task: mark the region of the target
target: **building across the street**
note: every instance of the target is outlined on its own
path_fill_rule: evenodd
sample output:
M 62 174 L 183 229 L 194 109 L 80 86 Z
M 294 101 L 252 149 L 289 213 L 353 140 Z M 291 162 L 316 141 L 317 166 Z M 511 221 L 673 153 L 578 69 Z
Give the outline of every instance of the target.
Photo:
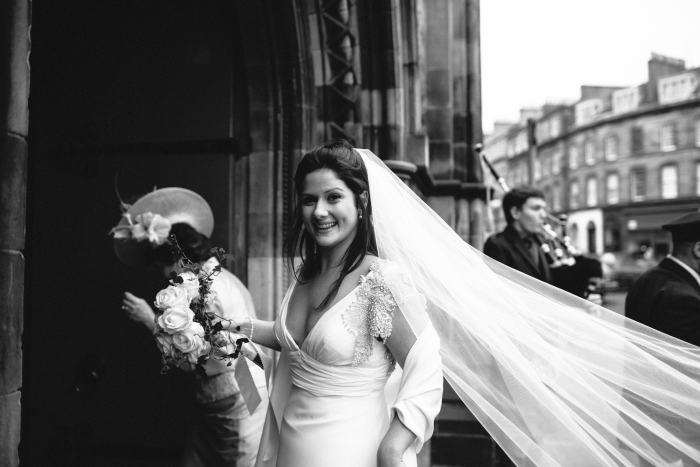
M 497 123 L 494 133 L 486 137 L 485 154 L 510 186 L 530 184 L 544 190 L 550 212 L 556 216 L 567 214 L 566 229 L 576 247 L 591 254 L 613 253 L 618 259 L 650 263 L 670 252 L 670 235 L 659 227 L 675 217 L 700 208 L 700 68 L 686 69 L 684 61 L 653 53 L 648 63 L 648 82 L 628 88 L 582 86 L 580 101 L 574 103 L 551 105 L 523 111 L 519 123 Z M 492 202 L 493 228 L 497 230 L 503 222 L 498 201 Z

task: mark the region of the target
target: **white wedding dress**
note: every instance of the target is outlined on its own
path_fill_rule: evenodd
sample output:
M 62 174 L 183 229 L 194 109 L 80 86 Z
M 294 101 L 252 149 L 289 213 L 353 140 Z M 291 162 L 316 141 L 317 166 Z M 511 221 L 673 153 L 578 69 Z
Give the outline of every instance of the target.
M 377 449 L 389 426 L 392 416 L 397 415 L 416 436 L 416 440 L 403 457 L 407 466 L 416 466 L 416 453 L 432 434 L 434 419 L 440 408 L 442 392 L 442 376 L 437 335 L 428 321 L 416 334 L 418 339 L 410 351 L 403 368 L 393 372 L 394 359 L 381 339 L 391 337 L 391 316 L 403 307 L 424 307 L 424 301 L 411 285 L 409 280 L 387 261 L 374 260 L 368 273 L 354 290 L 325 312 L 299 348 L 285 326 L 289 301 L 294 285 L 287 292 L 274 327 L 282 351 L 274 381 L 267 421 L 258 457 L 258 466 L 297 467 L 374 467 L 377 463 Z

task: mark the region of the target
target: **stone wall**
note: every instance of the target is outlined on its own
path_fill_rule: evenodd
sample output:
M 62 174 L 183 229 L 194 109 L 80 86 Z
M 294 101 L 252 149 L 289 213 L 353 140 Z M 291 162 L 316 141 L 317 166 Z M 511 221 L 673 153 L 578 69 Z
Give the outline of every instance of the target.
M 2 130 L 0 144 L 0 294 L 3 298 L 0 302 L 0 466 L 15 466 L 19 464 L 18 451 L 20 431 L 20 389 L 22 385 L 22 357 L 21 346 L 24 282 L 24 259 L 21 251 L 24 247 L 25 228 L 28 114 L 29 72 L 28 59 L 30 47 L 29 34 L 31 8 L 29 0 L 13 0 L 0 4 L 0 70 L 0 110 L 2 121 Z

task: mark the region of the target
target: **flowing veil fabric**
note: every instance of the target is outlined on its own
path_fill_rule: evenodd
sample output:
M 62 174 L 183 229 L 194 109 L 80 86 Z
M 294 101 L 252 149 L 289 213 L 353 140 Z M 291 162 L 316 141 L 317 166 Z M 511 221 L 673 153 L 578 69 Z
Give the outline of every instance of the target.
M 370 151 L 358 149 L 368 170 L 373 219 L 380 257 L 394 261 L 410 274 L 418 289 L 426 296 L 429 318 L 440 336 L 444 376 L 466 405 L 518 466 L 700 466 L 700 349 L 541 282 L 494 261 L 468 245 Z M 415 331 L 421 329 L 425 319 L 420 313 L 401 307 Z

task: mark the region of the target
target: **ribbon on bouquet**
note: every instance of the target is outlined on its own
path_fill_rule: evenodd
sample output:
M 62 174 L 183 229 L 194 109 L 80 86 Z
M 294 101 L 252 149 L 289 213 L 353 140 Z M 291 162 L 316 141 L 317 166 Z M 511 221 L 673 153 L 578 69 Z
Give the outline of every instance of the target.
M 251 415 L 263 401 L 250 369 L 248 361 L 252 362 L 256 366 L 260 367 L 264 370 L 266 385 L 270 380 L 272 364 L 272 359 L 262 352 L 259 351 L 255 345 L 249 342 L 243 345 L 240 354 L 245 356 L 245 361 L 236 365 L 234 376 L 238 384 L 241 395 Z

